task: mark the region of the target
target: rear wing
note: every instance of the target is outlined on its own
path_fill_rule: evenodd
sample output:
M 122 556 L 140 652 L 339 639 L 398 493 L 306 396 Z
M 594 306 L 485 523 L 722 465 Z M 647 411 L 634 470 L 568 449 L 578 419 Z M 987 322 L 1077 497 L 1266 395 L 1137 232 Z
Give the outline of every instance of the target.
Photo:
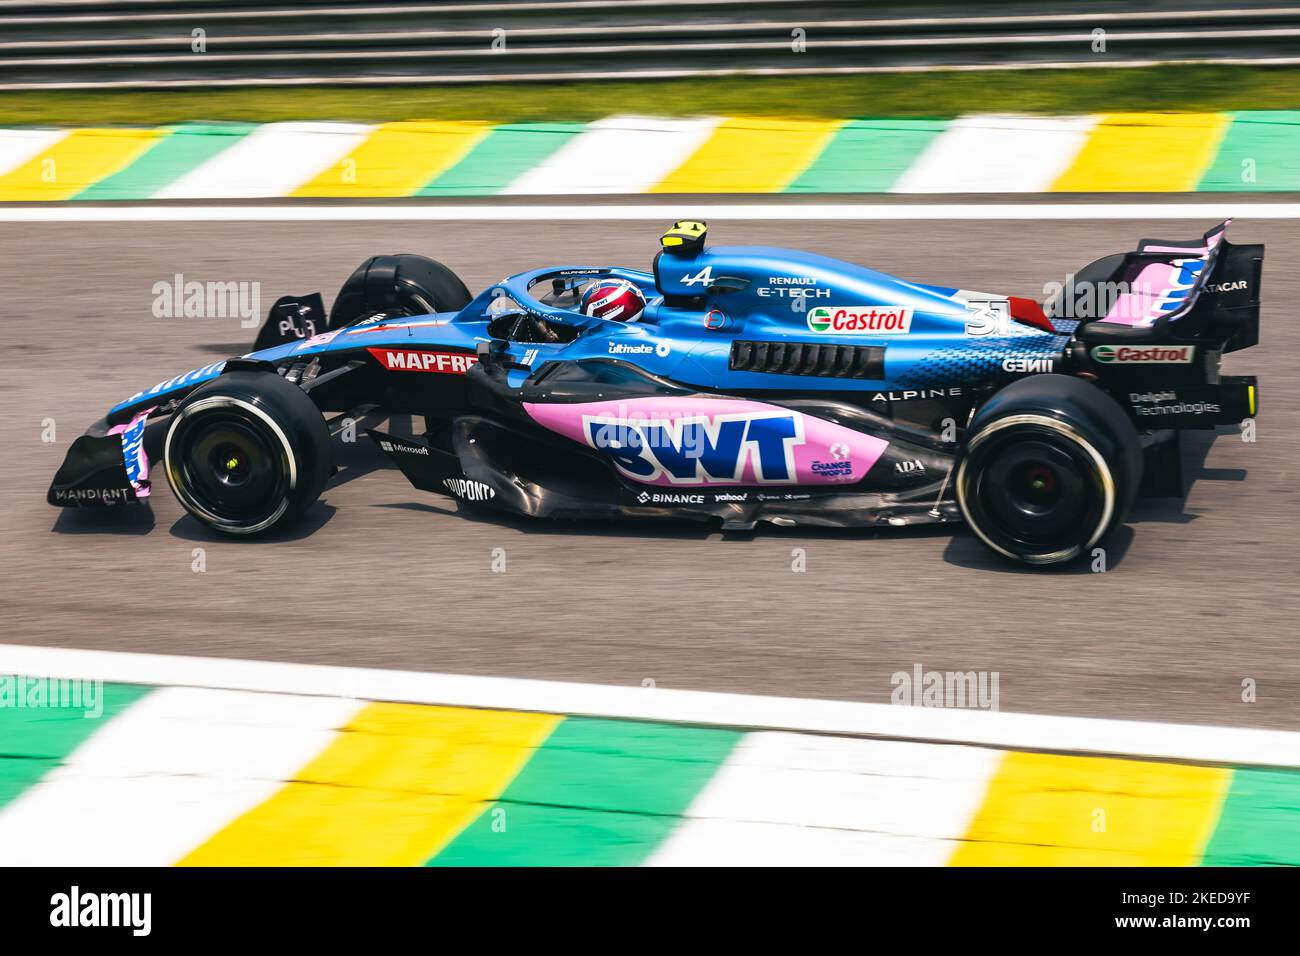
M 1207 232 L 1199 241 L 1142 240 L 1137 251 L 1127 254 L 1111 280 L 1119 290 L 1100 322 L 1137 329 L 1151 329 L 1154 337 L 1174 323 L 1178 326 L 1168 331 L 1180 338 L 1205 337 L 1221 342 L 1225 353 L 1258 344 L 1263 245 L 1234 245 L 1225 239 L 1229 219 Z

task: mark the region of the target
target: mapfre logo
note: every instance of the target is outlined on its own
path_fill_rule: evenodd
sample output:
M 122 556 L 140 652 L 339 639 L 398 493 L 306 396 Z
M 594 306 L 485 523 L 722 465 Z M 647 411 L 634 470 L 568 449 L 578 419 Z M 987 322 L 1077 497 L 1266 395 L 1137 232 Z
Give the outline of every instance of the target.
M 1188 364 L 1193 360 L 1195 353 L 1195 346 L 1162 346 L 1136 347 L 1103 345 L 1094 347 L 1091 354 L 1094 360 L 1102 364 Z
M 379 348 L 368 348 L 368 352 L 390 371 L 404 371 L 427 372 L 464 375 L 477 360 L 476 356 L 465 353 Z
M 908 334 L 913 314 L 912 308 L 897 306 L 828 307 L 818 306 L 810 310 L 807 316 L 807 325 L 812 332 L 835 334 Z

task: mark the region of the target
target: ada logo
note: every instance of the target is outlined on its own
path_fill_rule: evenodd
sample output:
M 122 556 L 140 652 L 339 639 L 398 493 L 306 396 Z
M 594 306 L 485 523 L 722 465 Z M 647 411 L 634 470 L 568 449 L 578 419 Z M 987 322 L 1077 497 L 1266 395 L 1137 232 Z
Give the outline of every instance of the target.
M 388 370 L 396 371 L 434 372 L 439 373 L 463 375 L 477 362 L 476 356 L 466 353 L 380 348 L 371 347 L 366 350 Z
M 1123 346 L 1100 345 L 1093 348 L 1091 353 L 1094 360 L 1102 364 L 1189 364 L 1195 355 L 1195 346 L 1153 346 L 1138 348 Z
M 895 306 L 829 307 L 819 306 L 810 310 L 807 315 L 807 326 L 814 332 L 832 334 L 856 334 L 899 335 L 909 333 L 913 312 L 911 308 Z

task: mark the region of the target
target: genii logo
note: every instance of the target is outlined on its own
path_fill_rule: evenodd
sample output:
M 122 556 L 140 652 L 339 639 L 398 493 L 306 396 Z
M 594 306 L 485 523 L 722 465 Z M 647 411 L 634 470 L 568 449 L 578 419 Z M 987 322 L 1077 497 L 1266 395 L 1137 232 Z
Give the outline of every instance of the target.
M 1193 360 L 1195 353 L 1195 346 L 1159 346 L 1137 347 L 1101 345 L 1093 348 L 1091 353 L 1094 360 L 1102 364 L 1188 364 Z
M 807 315 L 807 326 L 814 332 L 832 334 L 900 335 L 909 333 L 914 310 L 900 306 L 871 306 L 851 307 L 835 306 L 829 307 L 819 306 L 810 310 Z
M 1007 372 L 1014 373 L 1049 373 L 1054 371 L 1056 356 L 1045 353 L 1045 355 L 1021 356 L 1008 356 L 1002 360 L 1002 369 Z
M 796 480 L 794 449 L 804 443 L 804 417 L 796 412 L 747 413 L 695 415 L 658 419 L 583 415 L 583 433 L 589 445 L 610 455 L 620 472 L 643 483 L 666 477 L 673 484 L 735 483 L 752 480 L 758 483 L 790 483 Z

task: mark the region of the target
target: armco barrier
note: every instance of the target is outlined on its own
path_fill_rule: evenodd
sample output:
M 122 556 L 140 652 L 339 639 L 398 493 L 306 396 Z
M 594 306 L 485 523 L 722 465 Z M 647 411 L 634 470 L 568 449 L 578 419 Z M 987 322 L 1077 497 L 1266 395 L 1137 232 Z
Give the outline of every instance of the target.
M 276 0 L 268 4 L 169 0 L 53 0 L 45 3 L 0 1 L 0 90 L 91 88 L 172 88 L 263 85 L 409 83 L 767 74 L 844 73 L 936 67 L 1101 67 L 1162 62 L 1244 62 L 1283 64 L 1300 62 L 1300 7 L 1268 0 L 1224 10 L 1173 0 L 1100 10 L 1068 2 L 956 4 L 918 11 L 914 5 L 853 0 L 626 0 L 617 4 L 583 0 L 445 2 Z

